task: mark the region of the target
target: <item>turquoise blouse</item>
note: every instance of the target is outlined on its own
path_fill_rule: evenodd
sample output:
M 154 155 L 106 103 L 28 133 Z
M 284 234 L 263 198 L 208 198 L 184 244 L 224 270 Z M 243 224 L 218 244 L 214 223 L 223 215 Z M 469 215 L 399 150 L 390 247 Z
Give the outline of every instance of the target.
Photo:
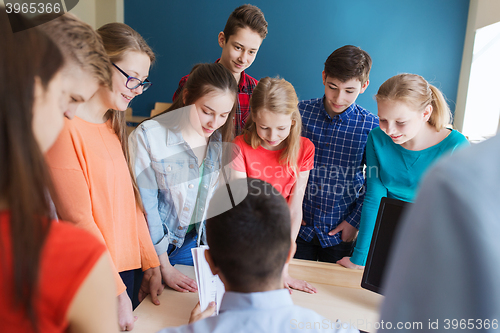
M 363 266 L 365 265 L 381 198 L 388 197 L 410 202 L 414 199 L 421 179 L 424 174 L 441 156 L 451 154 L 458 148 L 469 145 L 467 139 L 459 132 L 454 130 L 441 142 L 424 150 L 416 151 L 408 150 L 397 144 L 378 127 L 371 131 L 368 137 L 366 148 L 366 154 L 367 166 L 366 170 L 367 190 L 363 205 L 357 241 L 351 260 L 352 263 Z

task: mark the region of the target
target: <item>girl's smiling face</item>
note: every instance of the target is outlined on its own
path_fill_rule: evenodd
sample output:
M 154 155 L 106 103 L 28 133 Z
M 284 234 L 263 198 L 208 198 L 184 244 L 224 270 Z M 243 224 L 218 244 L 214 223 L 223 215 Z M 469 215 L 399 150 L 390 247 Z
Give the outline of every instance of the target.
M 285 147 L 285 139 L 289 136 L 291 128 L 293 124 L 292 115 L 272 112 L 265 109 L 262 109 L 251 115 L 256 127 L 257 134 L 261 140 L 261 146 L 268 150 L 279 150 Z
M 142 85 L 134 89 L 128 89 L 126 86 L 127 79 L 118 69 L 113 67 L 113 74 L 112 79 L 113 85 L 111 93 L 112 95 L 110 102 L 112 105 L 108 108 L 121 111 L 126 110 L 132 99 L 136 96 L 142 94 L 143 90 Z M 128 51 L 121 60 L 114 63 L 128 75 L 137 78 L 143 82 L 148 76 L 151 63 L 149 56 L 146 53 L 134 51 Z
M 417 137 L 420 131 L 426 124 L 432 112 L 432 106 L 428 105 L 423 112 L 416 111 L 412 109 L 405 103 L 400 101 L 384 100 L 380 100 L 378 103 L 378 110 L 379 122 L 381 130 L 390 137 L 393 141 L 395 143 L 403 146 Z

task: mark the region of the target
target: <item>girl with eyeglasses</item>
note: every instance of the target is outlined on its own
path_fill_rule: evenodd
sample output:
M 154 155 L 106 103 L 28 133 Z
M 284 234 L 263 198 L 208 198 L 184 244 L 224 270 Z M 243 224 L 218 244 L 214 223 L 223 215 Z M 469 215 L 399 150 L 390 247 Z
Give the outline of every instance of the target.
M 142 204 L 138 189 L 128 164 L 128 150 L 124 112 L 133 98 L 141 93 L 151 85 L 147 79 L 151 64 L 155 58 L 153 52 L 140 35 L 127 25 L 119 23 L 110 23 L 97 30 L 113 66 L 112 71 L 111 87 L 101 86 L 88 101 L 80 105 L 73 120 L 67 120 L 63 130 L 54 146 L 47 154 L 47 158 L 61 202 L 58 212 L 61 219 L 68 220 L 90 231 L 105 243 L 113 260 L 115 280 L 117 285 L 119 324 L 121 330 L 133 330 L 135 319 L 132 311 L 147 294 L 151 294 L 153 303 L 159 304 L 158 296 L 163 289 L 158 259 L 150 237 L 142 208 Z
M 18 14 L 12 13 L 7 16 L 4 6 L 0 6 L 0 76 L 7 84 L 0 85 L 0 187 L 0 329 L 4 333 L 53 332 L 87 332 L 97 333 L 118 332 L 116 320 L 116 302 L 110 259 L 103 244 L 88 232 L 63 222 L 59 223 L 52 220 L 52 212 L 47 191 L 52 185 L 43 156 L 56 139 L 63 126 L 64 113 L 67 107 L 68 95 L 64 90 L 64 59 L 56 45 L 38 29 L 28 29 L 13 33 L 10 24 L 29 27 L 28 22 Z

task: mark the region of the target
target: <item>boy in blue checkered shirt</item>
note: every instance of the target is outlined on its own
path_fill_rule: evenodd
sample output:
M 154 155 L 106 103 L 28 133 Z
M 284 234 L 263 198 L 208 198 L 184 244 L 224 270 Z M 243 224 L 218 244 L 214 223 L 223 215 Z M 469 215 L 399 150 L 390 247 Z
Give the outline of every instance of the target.
M 314 143 L 316 150 L 314 161 L 315 169 L 311 170 L 303 204 L 303 221 L 297 239 L 297 250 L 294 258 L 335 263 L 344 257 L 351 255 L 358 230 L 364 196 L 366 190 L 363 171 L 365 164 L 365 146 L 369 132 L 379 125 L 378 117 L 355 103 L 359 94 L 364 92 L 369 84 L 369 74 L 372 62 L 368 53 L 353 45 L 346 45 L 334 51 L 326 61 L 322 75 L 325 92 L 324 97 L 300 102 L 299 109 L 302 117 L 303 129 L 302 135 L 308 138 Z

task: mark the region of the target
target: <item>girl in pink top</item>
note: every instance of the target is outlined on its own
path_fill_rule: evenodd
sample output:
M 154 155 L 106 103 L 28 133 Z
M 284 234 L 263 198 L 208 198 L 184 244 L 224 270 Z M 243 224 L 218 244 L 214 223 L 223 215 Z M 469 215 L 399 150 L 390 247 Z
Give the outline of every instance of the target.
M 268 182 L 285 197 L 289 205 L 292 219 L 291 235 L 294 245 L 302 219 L 302 203 L 310 171 L 313 167 L 314 153 L 314 146 L 310 140 L 301 136 L 301 118 L 297 107 L 298 99 L 293 86 L 284 79 L 266 77 L 260 80 L 253 93 L 250 101 L 251 115 L 245 126 L 244 134 L 237 137 L 234 142 L 238 148 L 238 152 L 232 164 L 232 178 L 241 178 L 248 177 L 261 179 Z M 291 278 L 288 274 L 288 266 L 285 266 L 284 275 L 284 280 L 287 287 L 313 293 L 317 290 L 306 282 Z

